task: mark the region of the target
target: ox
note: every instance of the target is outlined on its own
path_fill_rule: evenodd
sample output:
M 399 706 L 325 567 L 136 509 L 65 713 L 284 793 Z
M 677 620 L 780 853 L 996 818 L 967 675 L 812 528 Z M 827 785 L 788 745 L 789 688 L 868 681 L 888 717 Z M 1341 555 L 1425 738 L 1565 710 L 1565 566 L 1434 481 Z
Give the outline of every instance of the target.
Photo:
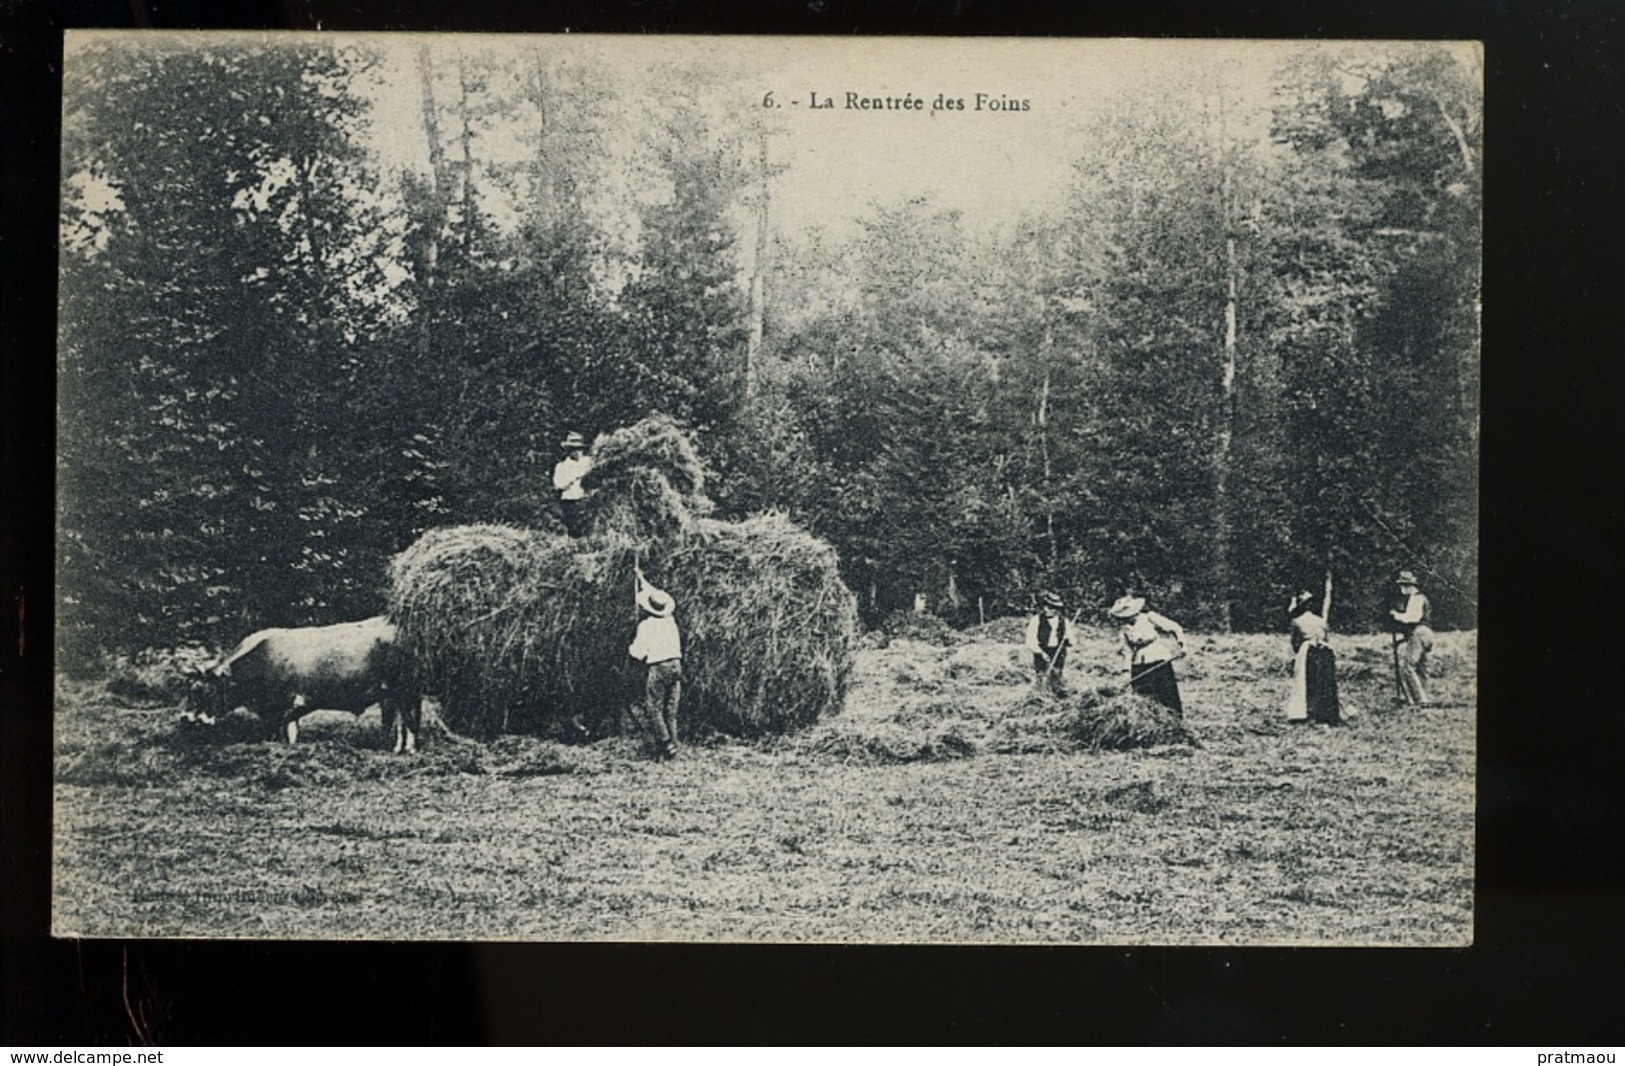
M 393 732 L 395 753 L 415 751 L 422 704 L 411 688 L 404 655 L 396 643 L 396 627 L 385 618 L 379 617 L 324 627 L 261 630 L 244 639 L 230 655 L 204 671 L 186 711 L 204 722 L 243 706 L 268 724 L 273 737 L 285 736 L 290 745 L 297 740 L 299 718 L 318 709 L 344 710 L 358 715 L 375 703 L 382 708 L 386 732 Z

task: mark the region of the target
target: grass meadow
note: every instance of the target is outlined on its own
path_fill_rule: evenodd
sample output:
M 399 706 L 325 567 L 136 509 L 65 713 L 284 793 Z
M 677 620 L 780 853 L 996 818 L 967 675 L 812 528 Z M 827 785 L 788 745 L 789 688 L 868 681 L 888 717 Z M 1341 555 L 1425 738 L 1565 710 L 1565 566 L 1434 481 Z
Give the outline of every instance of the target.
M 1282 712 L 1291 670 L 1284 636 L 1195 635 L 1179 669 L 1192 742 L 1119 752 L 1080 745 L 1031 694 L 1016 620 L 930 640 L 867 638 L 844 712 L 791 735 L 753 741 L 701 736 L 673 763 L 649 762 L 629 737 L 574 745 L 515 735 L 484 745 L 430 728 L 418 756 L 388 753 L 376 708 L 359 717 L 320 711 L 304 720 L 296 748 L 259 739 L 240 721 L 207 727 L 183 720 L 162 686 L 60 680 L 56 711 L 54 932 L 76 936 L 931 943 L 1464 945 L 1472 941 L 1476 635 L 1441 633 L 1434 658 L 1436 708 L 1397 708 L 1386 636 L 1338 637 L 1339 673 L 1349 720 L 1339 727 L 1287 723 Z M 1087 633 L 1066 673 L 1072 687 L 1101 691 L 1125 679 L 1111 633 Z

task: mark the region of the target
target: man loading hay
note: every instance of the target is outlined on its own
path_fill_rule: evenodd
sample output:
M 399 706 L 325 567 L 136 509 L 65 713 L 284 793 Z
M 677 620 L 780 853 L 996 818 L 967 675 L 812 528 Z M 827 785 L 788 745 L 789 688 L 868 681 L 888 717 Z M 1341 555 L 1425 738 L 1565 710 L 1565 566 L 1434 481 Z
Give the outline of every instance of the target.
M 580 433 L 571 431 L 560 444 L 566 455 L 553 468 L 553 484 L 559 496 L 563 520 L 569 535 L 574 538 L 582 537 L 586 531 L 586 518 L 584 511 L 586 495 L 583 480 L 592 469 L 592 460 L 585 454 L 586 442 Z
M 635 572 L 636 587 L 635 602 L 644 616 L 639 622 L 634 639 L 628 650 L 630 657 L 646 664 L 643 724 L 657 757 L 667 759 L 676 757 L 678 736 L 677 715 L 682 689 L 681 636 L 674 615 L 675 601 L 669 594 L 648 583 L 639 567 Z

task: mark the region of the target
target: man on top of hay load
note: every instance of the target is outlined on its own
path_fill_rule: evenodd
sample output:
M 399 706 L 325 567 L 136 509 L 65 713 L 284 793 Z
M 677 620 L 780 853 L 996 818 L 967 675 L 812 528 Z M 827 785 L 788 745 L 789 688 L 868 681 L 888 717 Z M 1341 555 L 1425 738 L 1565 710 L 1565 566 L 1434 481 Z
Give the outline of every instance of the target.
M 1054 591 L 1044 591 L 1040 596 L 1040 609 L 1028 622 L 1025 638 L 1025 647 L 1031 653 L 1035 677 L 1035 685 L 1041 692 L 1046 686 L 1055 695 L 1065 695 L 1062 680 L 1068 646 L 1074 642 L 1071 628 L 1066 619 L 1062 617 L 1063 599 Z
M 560 444 L 566 455 L 555 466 L 553 472 L 553 485 L 559 493 L 564 522 L 568 533 L 573 538 L 580 538 L 586 531 L 585 515 L 583 511 L 586 494 L 582 480 L 592 469 L 592 461 L 585 453 L 586 443 L 580 433 L 571 431 Z
M 669 760 L 677 754 L 677 716 L 682 684 L 680 632 L 674 617 L 675 601 L 669 594 L 649 584 L 638 566 L 636 573 L 635 602 L 645 616 L 639 621 L 634 640 L 628 650 L 630 657 L 646 664 L 644 724 L 658 757 Z

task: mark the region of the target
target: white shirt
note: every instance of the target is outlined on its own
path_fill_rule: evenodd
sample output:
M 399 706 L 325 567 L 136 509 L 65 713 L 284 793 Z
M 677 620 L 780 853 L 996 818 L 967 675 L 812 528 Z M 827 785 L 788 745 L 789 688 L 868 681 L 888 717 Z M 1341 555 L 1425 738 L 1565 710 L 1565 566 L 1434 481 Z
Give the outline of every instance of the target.
M 1305 643 L 1314 643 L 1327 641 L 1328 628 L 1324 620 L 1312 610 L 1305 610 L 1290 620 L 1292 646 L 1295 650 Z
M 679 629 L 674 617 L 651 617 L 643 619 L 638 625 L 633 643 L 629 646 L 628 653 L 632 658 L 652 665 L 661 662 L 681 658 L 681 641 Z
M 1404 610 L 1390 612 L 1397 623 L 1412 625 L 1422 623 L 1425 619 L 1427 608 L 1427 599 L 1420 591 L 1409 594 Z
M 1025 637 L 1025 645 L 1028 651 L 1034 654 L 1045 654 L 1053 651 L 1062 644 L 1069 645 L 1073 643 L 1071 627 L 1058 612 L 1054 617 L 1050 630 L 1051 644 L 1046 648 L 1040 646 L 1039 636 L 1041 615 L 1034 615 L 1028 621 Z M 1065 625 L 1065 637 L 1056 642 L 1056 636 Z
M 1122 626 L 1121 635 L 1125 648 L 1129 651 L 1132 663 L 1139 664 L 1172 660 L 1176 655 L 1162 638 L 1165 634 L 1173 637 L 1182 650 L 1185 642 L 1184 630 L 1177 623 L 1153 611 L 1144 611 Z
M 585 498 L 585 491 L 582 485 L 582 479 L 592 470 L 592 460 L 584 454 L 577 456 L 569 456 L 555 464 L 553 475 L 553 484 L 560 493 L 563 500 L 580 500 Z

